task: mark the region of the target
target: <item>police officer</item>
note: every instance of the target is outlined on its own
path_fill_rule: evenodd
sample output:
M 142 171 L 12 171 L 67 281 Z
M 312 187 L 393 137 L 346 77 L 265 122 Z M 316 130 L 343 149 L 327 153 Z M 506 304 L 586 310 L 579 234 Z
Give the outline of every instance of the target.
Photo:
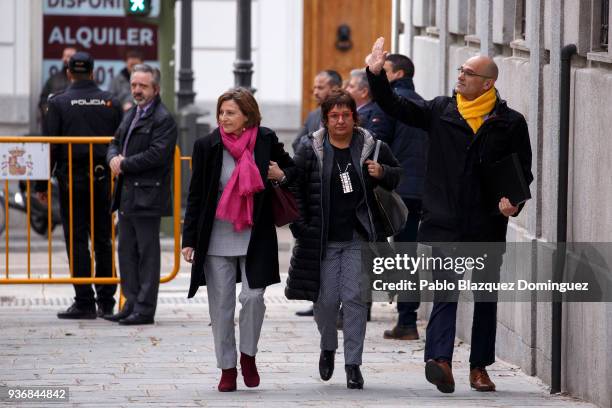
M 48 109 L 43 128 L 45 134 L 51 136 L 113 136 L 120 123 L 122 118 L 122 110 L 118 101 L 109 93 L 99 89 L 93 80 L 94 61 L 87 52 L 77 52 L 70 58 L 68 72 L 71 85 L 64 91 L 53 95 L 48 102 Z M 73 256 L 72 261 L 74 277 L 91 277 L 91 268 L 89 242 L 92 225 L 90 225 L 90 174 L 89 144 L 72 144 L 72 206 Z M 95 267 L 96 277 L 112 277 L 110 198 L 110 171 L 105 161 L 107 145 L 94 144 L 93 151 L 94 237 L 92 245 L 95 253 Z M 57 314 L 60 319 L 94 319 L 113 312 L 115 300 L 116 285 L 96 285 L 96 299 L 92 287 L 88 284 L 75 285 L 75 301 L 68 309 Z M 70 258 L 69 178 L 68 146 L 64 144 L 57 144 L 52 147 L 51 158 L 54 174 L 58 179 L 60 198 L 60 207 L 67 252 Z M 46 182 L 36 184 L 40 200 L 46 201 Z

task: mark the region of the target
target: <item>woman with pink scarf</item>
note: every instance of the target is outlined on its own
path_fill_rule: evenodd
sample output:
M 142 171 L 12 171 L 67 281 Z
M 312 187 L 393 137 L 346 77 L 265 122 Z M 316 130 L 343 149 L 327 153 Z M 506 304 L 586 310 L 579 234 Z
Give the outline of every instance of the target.
M 216 112 L 219 127 L 195 142 L 192 157 L 192 174 L 184 219 L 182 252 L 186 261 L 192 263 L 191 282 L 188 297 L 193 297 L 200 286 L 206 285 L 217 364 L 222 371 L 218 389 L 223 392 L 237 390 L 237 355 L 234 322 L 236 302 L 236 283 L 241 282 L 239 324 L 240 366 L 245 386 L 256 387 L 261 383 L 255 360 L 265 309 L 263 296 L 266 286 L 280 282 L 277 239 L 271 204 L 274 184 L 284 188 L 293 177 L 295 168 L 293 162 L 272 130 L 260 126 L 261 117 L 257 103 L 252 94 L 242 87 L 222 94 L 218 100 Z

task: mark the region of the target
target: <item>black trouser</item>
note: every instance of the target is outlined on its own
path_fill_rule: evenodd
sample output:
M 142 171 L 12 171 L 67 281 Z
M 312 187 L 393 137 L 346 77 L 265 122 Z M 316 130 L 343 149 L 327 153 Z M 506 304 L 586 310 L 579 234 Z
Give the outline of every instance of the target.
M 126 306 L 130 311 L 149 316 L 154 316 L 156 308 L 159 287 L 161 255 L 159 238 L 161 217 L 136 217 L 119 215 L 119 259 L 122 290 L 126 298 Z
M 421 200 L 405 198 L 402 198 L 409 211 L 408 217 L 404 229 L 394 237 L 394 242 L 416 242 L 417 233 L 421 215 Z M 398 319 L 398 325 L 403 326 L 416 327 L 417 314 L 416 311 L 420 305 L 420 301 L 410 302 L 397 301 Z M 418 282 L 418 276 L 416 278 Z
M 73 170 L 73 188 L 72 193 L 73 201 L 73 259 L 73 277 L 91 277 L 91 257 L 89 249 L 90 233 L 90 194 L 89 169 L 76 167 Z M 108 168 L 98 167 L 93 187 L 94 197 L 94 238 L 93 247 L 95 255 L 95 277 L 112 277 L 112 272 L 110 198 L 110 181 Z M 75 301 L 80 309 L 95 309 L 95 304 L 107 306 L 115 305 L 114 295 L 116 291 L 116 285 L 94 285 L 98 299 L 94 299 L 94 291 L 91 284 L 74 285 L 76 294 Z M 68 172 L 61 168 L 56 173 L 59 185 L 60 199 L 60 209 L 67 252 L 70 260 L 70 256 L 69 181 Z

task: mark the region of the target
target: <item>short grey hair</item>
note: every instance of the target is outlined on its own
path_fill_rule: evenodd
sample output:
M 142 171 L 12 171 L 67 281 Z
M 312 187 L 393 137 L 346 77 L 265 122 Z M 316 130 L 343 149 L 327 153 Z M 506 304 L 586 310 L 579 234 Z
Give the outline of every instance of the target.
M 357 84 L 360 90 L 366 88 L 369 92 L 370 90 L 366 72 L 365 69 L 353 69 L 350 73 L 351 78 L 352 77 L 357 78 Z
M 139 72 L 148 73 L 152 75 L 154 85 L 160 86 L 161 76 L 160 70 L 147 64 L 138 64 L 133 67 L 131 75 L 132 75 L 136 72 Z

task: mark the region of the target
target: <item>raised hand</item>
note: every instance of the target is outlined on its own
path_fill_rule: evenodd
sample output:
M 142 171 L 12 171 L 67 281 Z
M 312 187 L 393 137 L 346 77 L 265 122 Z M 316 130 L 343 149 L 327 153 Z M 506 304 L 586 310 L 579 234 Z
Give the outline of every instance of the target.
M 366 57 L 366 63 L 370 71 L 375 74 L 378 75 L 382 69 L 387 55 L 387 52 L 384 51 L 384 37 L 379 37 L 373 45 L 371 54 Z

